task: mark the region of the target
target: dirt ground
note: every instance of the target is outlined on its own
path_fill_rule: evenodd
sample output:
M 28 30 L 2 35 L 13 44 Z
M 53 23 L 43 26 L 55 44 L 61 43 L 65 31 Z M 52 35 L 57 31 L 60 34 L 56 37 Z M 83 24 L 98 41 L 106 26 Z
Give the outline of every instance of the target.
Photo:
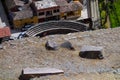
M 120 80 L 120 28 L 117 28 L 113 29 L 90 31 L 75 33 L 70 33 L 66 35 L 52 35 L 45 37 L 42 38 L 36 37 L 27 38 L 13 41 L 5 42 L 2 44 L 3 48 L 4 49 L 0 49 L 0 80 L 19 80 L 20 75 L 22 71 L 22 69 L 30 67 L 31 68 L 37 68 L 50 67 L 64 70 L 64 74 L 48 75 L 38 77 L 31 79 L 34 80 Z M 81 48 L 83 45 L 102 46 L 104 49 L 103 53 L 104 57 L 104 59 L 103 60 L 95 59 L 86 59 L 79 57 L 79 53 Z M 75 51 L 67 50 L 69 49 L 59 47 L 58 50 L 54 51 L 49 51 L 45 49 L 45 44 L 47 40 L 53 40 L 57 42 L 59 46 L 62 42 L 63 43 L 66 41 L 70 41 L 75 48 Z

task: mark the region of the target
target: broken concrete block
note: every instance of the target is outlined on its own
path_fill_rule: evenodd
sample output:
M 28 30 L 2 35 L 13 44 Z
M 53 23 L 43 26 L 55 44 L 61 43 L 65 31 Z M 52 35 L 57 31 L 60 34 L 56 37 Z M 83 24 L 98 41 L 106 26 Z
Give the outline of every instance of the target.
M 39 75 L 37 74 L 41 75 L 52 74 L 65 73 L 63 72 L 65 71 L 54 68 L 26 68 L 24 69 L 23 70 L 23 75 L 32 75 L 30 74 L 35 75 Z
M 56 42 L 54 41 L 48 40 L 45 45 L 46 49 L 49 50 L 57 50 L 58 48 L 58 46 Z
M 56 75 L 61 73 L 65 73 L 63 72 L 65 71 L 53 68 L 26 68 L 22 70 L 22 74 L 19 76 L 19 80 L 30 80 L 32 78 L 43 76 L 55 74 L 53 75 L 57 74 Z
M 75 49 L 69 41 L 67 41 L 63 43 L 62 42 L 61 47 L 66 48 L 71 50 L 75 50 Z
M 103 59 L 104 58 L 102 53 L 103 47 L 89 46 L 83 46 L 80 52 L 79 51 L 79 56 L 83 58 L 94 59 Z

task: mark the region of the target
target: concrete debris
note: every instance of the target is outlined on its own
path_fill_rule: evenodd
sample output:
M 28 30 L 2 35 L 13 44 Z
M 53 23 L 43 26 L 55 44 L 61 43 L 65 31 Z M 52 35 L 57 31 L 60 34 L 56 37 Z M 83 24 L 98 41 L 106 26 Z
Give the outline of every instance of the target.
M 58 48 L 58 46 L 56 42 L 51 40 L 48 40 L 45 45 L 46 49 L 49 50 L 57 50 Z
M 103 59 L 104 58 L 102 53 L 103 47 L 89 46 L 83 46 L 79 54 L 79 56 L 83 58 L 94 59 Z
M 23 69 L 23 75 L 28 75 L 33 74 L 31 75 L 41 74 L 39 75 L 51 74 L 64 73 L 64 71 L 62 70 L 57 69 L 53 68 L 27 68 Z
M 66 48 L 70 50 L 75 50 L 75 49 L 72 44 L 68 41 L 67 41 L 63 43 L 62 42 L 61 47 Z
M 48 75 L 55 74 L 65 73 L 63 72 L 65 71 L 54 68 L 26 68 L 22 70 L 22 73 L 19 78 L 21 80 L 31 80 L 31 78 L 33 78 L 42 76 L 46 75 L 44 76 Z

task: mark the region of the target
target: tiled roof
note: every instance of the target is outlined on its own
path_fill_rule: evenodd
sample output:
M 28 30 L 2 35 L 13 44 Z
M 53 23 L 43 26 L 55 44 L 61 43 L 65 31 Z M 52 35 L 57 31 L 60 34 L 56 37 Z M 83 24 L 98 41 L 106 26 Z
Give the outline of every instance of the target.
M 35 6 L 37 7 L 38 11 L 39 9 L 43 9 L 52 7 L 59 6 L 53 1 L 55 0 L 41 0 L 39 1 L 35 1 Z
M 67 5 L 61 6 L 60 7 L 60 12 L 67 12 L 72 11 L 71 7 L 68 3 Z
M 23 6 L 24 4 L 24 2 L 20 0 L 14 0 L 15 4 L 16 5 Z
M 40 1 L 35 1 L 35 6 L 37 7 L 38 11 L 39 9 L 43 9 L 53 7 L 60 6 L 60 12 L 66 12 L 75 11 L 81 8 L 82 10 L 82 4 L 78 1 L 68 3 L 66 0 L 38 0 Z M 33 13 L 31 9 L 27 8 L 28 7 L 30 6 L 26 6 L 23 1 L 19 0 L 8 0 L 8 3 L 10 1 L 14 1 L 12 3 L 14 4 L 15 2 L 15 5 L 21 5 L 23 9 L 20 11 L 16 12 L 12 12 L 14 15 L 13 19 L 16 20 L 18 20 L 32 17 L 33 15 Z
M 6 4 L 8 8 L 9 9 L 10 9 L 16 6 L 24 6 L 24 2 L 20 0 L 6 0 Z
M 21 6 L 19 7 L 18 8 L 19 11 L 13 12 L 9 13 L 11 14 L 12 13 L 12 16 L 13 20 L 18 20 L 22 19 L 29 18 L 33 17 L 33 13 L 29 5 L 30 4 L 24 4 L 24 1 L 20 0 L 6 0 L 6 2 L 8 5 L 7 6 L 9 9 L 14 7 L 17 6 Z
M 75 11 L 79 9 L 80 7 L 82 10 L 82 4 L 78 1 L 73 1 L 69 3 L 65 0 L 54 0 L 59 7 L 60 5 L 60 11 L 62 12 L 66 12 Z
M 29 18 L 33 17 L 33 14 L 31 10 L 21 10 L 23 11 L 13 12 L 11 13 L 14 15 L 13 18 L 14 20 L 18 20 L 22 19 Z
M 68 4 L 69 3 L 65 0 L 54 0 L 58 6 L 64 6 Z
M 83 5 L 78 1 L 73 1 L 69 3 L 73 11 L 75 11 L 79 9 L 83 10 L 81 9 L 83 9 Z

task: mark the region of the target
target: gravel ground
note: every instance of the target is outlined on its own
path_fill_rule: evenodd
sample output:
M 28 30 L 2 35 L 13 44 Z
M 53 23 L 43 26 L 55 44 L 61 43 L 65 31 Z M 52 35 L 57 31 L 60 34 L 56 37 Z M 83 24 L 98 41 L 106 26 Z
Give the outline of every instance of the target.
M 37 78 L 33 78 L 33 80 L 120 80 L 120 41 L 120 28 L 116 28 L 112 29 L 91 31 L 76 33 L 70 33 L 66 35 L 52 35 L 45 37 L 42 38 L 36 37 L 27 38 L 13 41 L 5 42 L 1 45 L 3 45 L 3 49 L 0 50 L 0 80 L 19 80 L 19 77 L 21 73 L 22 69 L 27 68 L 27 67 L 34 68 L 51 67 L 61 69 L 65 71 L 64 74 L 54 75 L 41 76 Z M 104 51 L 103 54 L 105 58 L 102 60 L 94 59 L 86 59 L 79 57 L 79 52 L 81 48 L 83 45 L 102 46 L 104 47 Z M 49 51 L 45 49 L 45 44 L 47 40 L 53 40 L 57 42 L 59 46 L 62 42 L 69 41 L 73 44 L 74 48 L 75 46 L 75 51 L 73 51 L 63 48 L 59 47 L 58 50 L 54 51 Z

